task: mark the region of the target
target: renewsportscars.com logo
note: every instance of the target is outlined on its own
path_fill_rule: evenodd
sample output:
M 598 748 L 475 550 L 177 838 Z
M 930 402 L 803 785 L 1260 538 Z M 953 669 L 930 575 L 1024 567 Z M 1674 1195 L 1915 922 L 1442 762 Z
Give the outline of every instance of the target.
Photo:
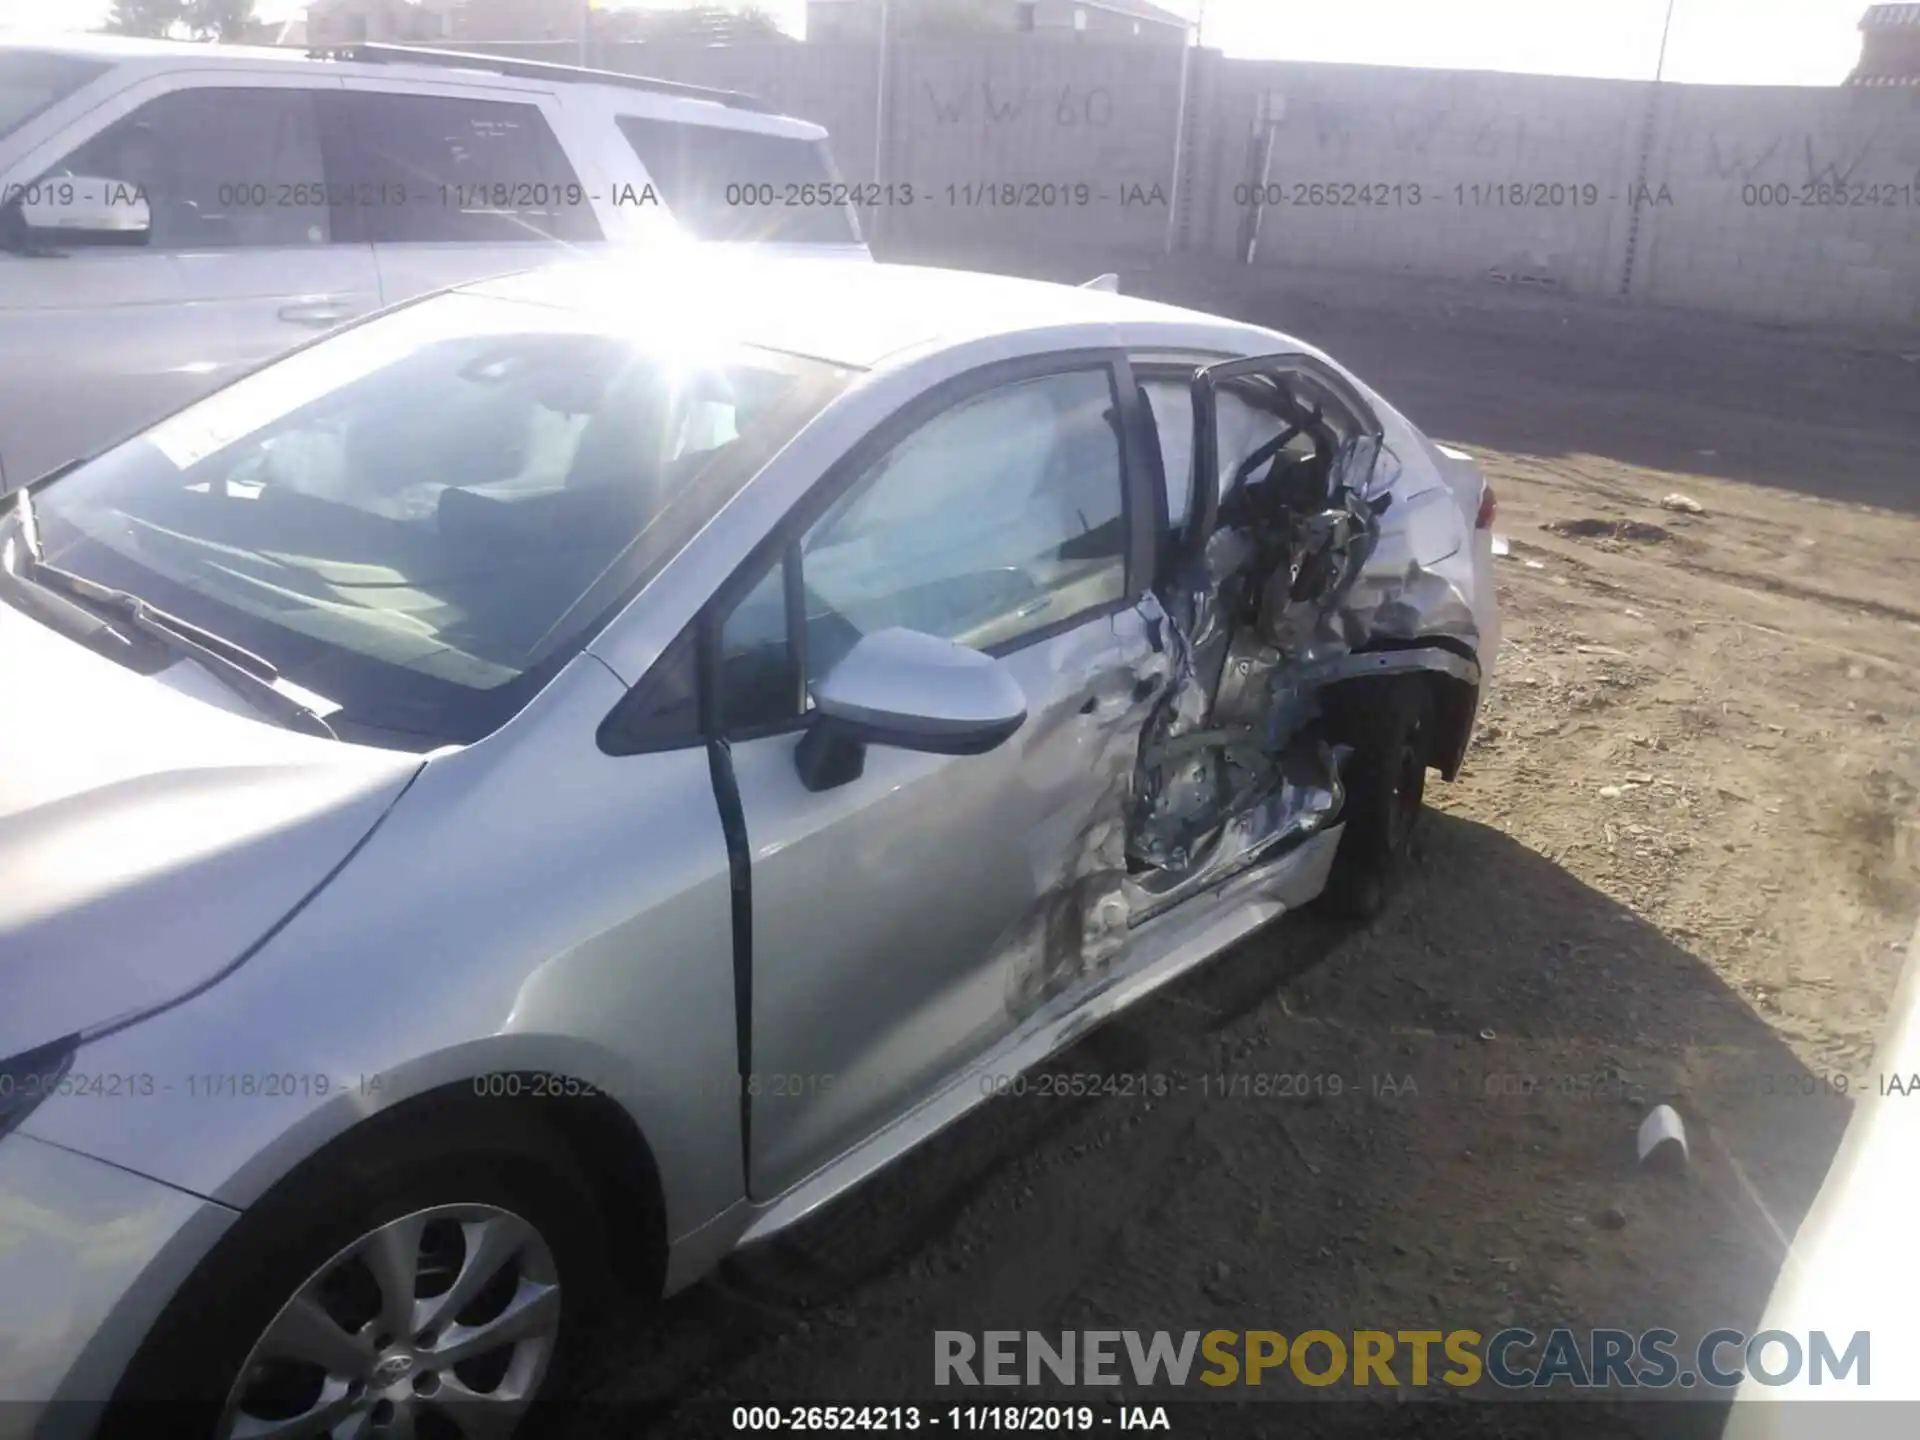
M 1275 1331 L 1089 1331 L 1048 1334 L 1028 1331 L 934 1332 L 935 1384 L 942 1386 L 1034 1386 L 1046 1383 L 1105 1386 L 1296 1384 L 1309 1387 L 1422 1387 L 1435 1382 L 1466 1389 L 1485 1381 L 1506 1389 L 1693 1388 L 1731 1389 L 1747 1378 L 1767 1387 L 1796 1384 L 1868 1387 L 1871 1383 L 1870 1332 L 1856 1331 L 1838 1348 L 1823 1330 L 1802 1337 L 1776 1329 L 1749 1336 L 1733 1328 L 1710 1331 L 1687 1354 L 1676 1331 L 1555 1328 L 1545 1334 L 1509 1327 L 1486 1337 L 1476 1330 L 1308 1331 L 1291 1336 Z

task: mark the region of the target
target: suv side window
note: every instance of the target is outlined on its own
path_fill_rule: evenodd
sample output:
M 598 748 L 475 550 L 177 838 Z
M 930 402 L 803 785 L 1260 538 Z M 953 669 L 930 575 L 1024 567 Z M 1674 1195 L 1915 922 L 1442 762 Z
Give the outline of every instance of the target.
M 721 712 L 730 733 L 780 724 L 800 714 L 801 683 L 819 680 L 865 634 L 898 625 L 1000 652 L 1122 601 L 1127 594 L 1124 474 L 1110 374 L 1103 367 L 1011 382 L 971 396 L 922 425 L 864 469 L 729 618 L 723 631 Z M 805 596 L 804 657 L 798 665 L 787 651 L 782 596 L 796 589 Z M 799 585 L 783 584 L 783 567 L 798 562 Z
M 858 243 L 859 237 L 823 143 L 791 137 L 645 117 L 617 116 L 619 130 L 648 173 L 675 222 L 699 240 L 842 244 Z
M 42 180 L 71 177 L 109 183 L 108 200 L 121 193 L 146 199 L 150 213 L 149 249 L 186 250 L 209 248 L 302 246 L 328 243 L 332 238 L 314 93 L 293 87 L 190 87 L 154 98 L 92 137 L 50 169 Z
M 327 172 L 332 189 L 345 200 L 340 218 L 356 227 L 356 239 L 378 243 L 517 243 L 600 240 L 603 236 L 588 196 L 537 104 L 364 90 L 329 95 L 326 104 L 340 107 L 346 120 L 337 130 Z

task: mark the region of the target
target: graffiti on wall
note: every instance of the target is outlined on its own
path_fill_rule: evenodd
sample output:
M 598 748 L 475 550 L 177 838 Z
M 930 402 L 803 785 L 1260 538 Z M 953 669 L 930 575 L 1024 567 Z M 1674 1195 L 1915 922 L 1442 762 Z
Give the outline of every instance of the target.
M 1111 92 L 1104 86 L 1076 86 L 1042 87 L 997 85 L 990 76 L 976 83 L 970 80 L 959 86 L 937 87 L 931 79 L 924 82 L 924 89 L 935 123 L 944 126 L 982 123 L 992 125 L 1013 123 L 1031 119 L 1062 129 L 1084 128 L 1103 129 L 1113 125 L 1114 103 Z
M 1281 121 L 1282 137 L 1291 130 L 1301 144 L 1309 143 L 1323 156 L 1344 159 L 1361 154 L 1407 162 L 1442 157 L 1486 162 L 1527 161 L 1581 163 L 1599 156 L 1610 159 L 1617 148 L 1618 115 L 1596 115 L 1588 125 L 1569 119 L 1510 113 L 1475 113 L 1449 105 L 1360 106 L 1351 101 L 1304 98 Z
M 1743 137 L 1727 138 L 1711 130 L 1707 136 L 1702 169 L 1707 178 L 1748 182 L 1764 179 L 1782 179 L 1815 185 L 1843 186 L 1865 176 L 1862 166 L 1873 156 L 1879 136 L 1875 132 L 1853 141 L 1826 134 L 1775 135 L 1764 143 Z

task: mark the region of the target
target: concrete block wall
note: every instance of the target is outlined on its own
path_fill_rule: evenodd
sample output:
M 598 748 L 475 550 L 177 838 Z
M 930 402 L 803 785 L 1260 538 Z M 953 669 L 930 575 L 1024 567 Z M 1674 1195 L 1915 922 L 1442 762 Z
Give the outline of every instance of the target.
M 1156 251 L 1165 243 L 1172 201 L 1180 244 L 1222 256 L 1237 255 L 1256 113 L 1269 96 L 1278 115 L 1259 265 L 1317 265 L 1539 285 L 1577 294 L 1800 321 L 1920 326 L 1920 90 L 1701 86 L 1227 59 L 1196 51 L 1189 74 L 1183 182 L 1173 187 L 1183 57 L 1177 48 L 1125 43 L 1038 44 L 1025 39 L 900 44 L 892 50 L 880 177 L 914 189 L 914 202 L 866 214 L 868 228 L 892 244 L 1096 244 Z M 847 179 L 876 178 L 877 48 L 851 44 L 597 46 L 591 64 L 750 91 L 828 128 Z M 577 44 L 487 47 L 573 63 Z
M 912 183 L 916 197 L 912 207 L 896 207 L 880 220 L 893 239 L 1063 245 L 1080 241 L 1151 249 L 1162 245 L 1170 216 L 1182 53 L 1175 46 L 984 44 L 901 46 L 894 72 L 885 168 L 890 181 Z
M 1649 220 L 1629 278 L 1631 298 L 1742 313 L 1773 319 L 1905 324 L 1920 322 L 1920 90 L 1664 87 L 1657 107 L 1647 183 L 1656 192 L 1664 186 L 1672 201 L 1641 210 Z
M 1237 255 L 1254 125 L 1264 95 L 1277 117 L 1269 196 L 1282 201 L 1263 216 L 1257 264 L 1320 264 L 1549 286 L 1575 293 L 1788 320 L 1903 326 L 1920 325 L 1920 91 L 1842 88 L 1685 86 L 1510 75 L 1210 59 L 1193 191 L 1192 243 L 1220 255 Z
M 1371 67 L 1224 61 L 1209 124 L 1203 244 L 1221 253 L 1234 253 L 1246 197 L 1255 118 L 1263 94 L 1277 117 L 1266 208 L 1260 232 L 1260 263 L 1313 263 L 1462 277 L 1498 272 L 1584 292 L 1604 290 L 1624 240 L 1617 217 L 1620 198 L 1632 184 L 1643 103 L 1640 86 L 1530 76 L 1413 71 Z
M 862 215 L 868 229 L 895 243 L 1098 243 L 1160 247 L 1169 219 L 1182 52 L 1169 46 L 979 42 L 907 43 L 890 47 L 887 136 L 879 160 L 881 178 L 895 187 L 895 204 Z M 849 44 L 715 46 L 609 45 L 589 47 L 590 65 L 754 93 L 784 111 L 827 126 L 844 178 L 861 183 L 876 179 L 875 121 L 879 82 L 877 46 Z M 580 46 L 530 43 L 473 46 L 502 55 L 578 63 Z

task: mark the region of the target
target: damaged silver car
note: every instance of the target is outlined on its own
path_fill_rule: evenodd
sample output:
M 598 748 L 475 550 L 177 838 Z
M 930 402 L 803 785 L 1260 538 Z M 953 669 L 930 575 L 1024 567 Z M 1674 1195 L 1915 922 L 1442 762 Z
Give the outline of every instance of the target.
M 609 1284 L 671 1294 L 874 1173 L 1099 1022 L 1294 907 L 1374 914 L 1404 865 L 1428 773 L 1457 773 L 1495 660 L 1491 492 L 1469 458 L 1435 445 L 1327 356 L 1278 333 L 1114 294 L 948 271 L 688 254 L 642 268 L 565 267 L 440 293 L 335 333 L 14 496 L 0 528 L 0 745 L 20 762 L 0 772 L 0 1370 L 6 1425 L 152 1432 L 147 1402 L 197 1406 L 213 1434 L 507 1432 L 541 1397 L 567 1396 L 566 1362 Z

